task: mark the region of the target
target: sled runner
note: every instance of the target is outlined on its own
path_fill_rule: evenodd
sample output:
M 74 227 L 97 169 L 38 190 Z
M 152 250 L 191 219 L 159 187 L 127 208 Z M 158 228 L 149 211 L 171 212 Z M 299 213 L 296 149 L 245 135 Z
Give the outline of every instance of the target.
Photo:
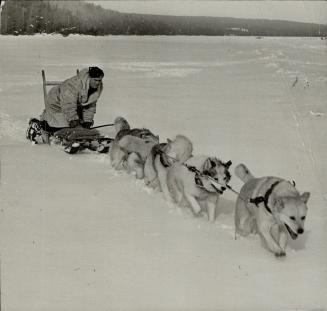
M 66 147 L 64 147 L 64 151 L 69 154 L 75 154 L 82 151 L 86 149 L 100 153 L 107 153 L 109 152 L 110 144 L 112 140 L 111 138 L 100 138 L 96 140 L 85 140 L 87 139 L 80 140 L 76 140 L 73 142 L 69 143 L 65 146 L 63 143 L 62 145 Z
M 65 152 L 69 154 L 75 154 L 82 151 L 86 149 L 88 149 L 92 151 L 96 151 L 99 153 L 108 153 L 110 145 L 111 139 L 107 139 L 109 140 L 104 140 L 100 142 L 96 141 L 85 141 L 87 140 L 81 141 L 76 141 L 67 145 L 64 149 Z

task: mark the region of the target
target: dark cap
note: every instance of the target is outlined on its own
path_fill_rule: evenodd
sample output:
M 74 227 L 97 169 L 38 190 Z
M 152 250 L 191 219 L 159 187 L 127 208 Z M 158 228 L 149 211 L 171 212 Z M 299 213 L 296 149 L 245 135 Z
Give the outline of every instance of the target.
M 100 68 L 96 67 L 89 67 L 89 71 L 88 72 L 90 77 L 93 78 L 102 78 L 104 75 L 104 73 Z

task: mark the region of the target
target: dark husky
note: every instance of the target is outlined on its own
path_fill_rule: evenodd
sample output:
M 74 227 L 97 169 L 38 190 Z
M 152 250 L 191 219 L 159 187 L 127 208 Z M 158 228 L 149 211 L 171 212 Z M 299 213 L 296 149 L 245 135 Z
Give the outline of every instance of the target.
M 128 168 L 128 170 L 135 170 L 138 172 L 137 177 L 139 178 L 143 178 L 143 167 L 147 156 L 151 149 L 154 145 L 159 143 L 159 136 L 154 135 L 150 130 L 143 128 L 135 128 L 131 129 L 127 121 L 123 117 L 118 117 L 115 121 L 116 136 L 113 142 L 109 151 L 112 166 L 116 169 Z M 133 169 L 132 165 L 135 165 L 135 169 Z M 130 155 L 132 155 L 130 160 L 129 157 Z

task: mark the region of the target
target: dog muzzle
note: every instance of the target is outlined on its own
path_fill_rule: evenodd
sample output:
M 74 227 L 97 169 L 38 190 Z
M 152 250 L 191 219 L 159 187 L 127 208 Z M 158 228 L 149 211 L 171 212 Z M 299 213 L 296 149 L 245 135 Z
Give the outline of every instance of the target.
M 197 172 L 195 175 L 195 184 L 199 187 L 209 192 L 215 192 L 219 194 L 223 194 L 226 189 L 227 188 L 223 186 L 219 184 L 219 183 L 212 180 L 210 180 L 210 185 L 212 189 L 209 190 L 203 183 L 202 179 L 201 178 Z
M 285 222 L 284 224 L 289 234 L 293 240 L 297 239 L 298 235 L 298 234 L 293 231 Z M 300 230 L 302 230 L 301 232 L 303 233 L 303 229 Z

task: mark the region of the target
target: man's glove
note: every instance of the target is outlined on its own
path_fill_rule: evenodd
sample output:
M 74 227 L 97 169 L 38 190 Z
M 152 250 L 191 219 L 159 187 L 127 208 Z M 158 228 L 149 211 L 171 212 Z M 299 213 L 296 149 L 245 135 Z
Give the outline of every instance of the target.
M 83 122 L 82 125 L 83 128 L 89 129 L 93 126 L 93 122 Z
M 74 128 L 80 125 L 80 120 L 78 119 L 76 120 L 72 120 L 69 122 L 69 126 L 70 128 Z

